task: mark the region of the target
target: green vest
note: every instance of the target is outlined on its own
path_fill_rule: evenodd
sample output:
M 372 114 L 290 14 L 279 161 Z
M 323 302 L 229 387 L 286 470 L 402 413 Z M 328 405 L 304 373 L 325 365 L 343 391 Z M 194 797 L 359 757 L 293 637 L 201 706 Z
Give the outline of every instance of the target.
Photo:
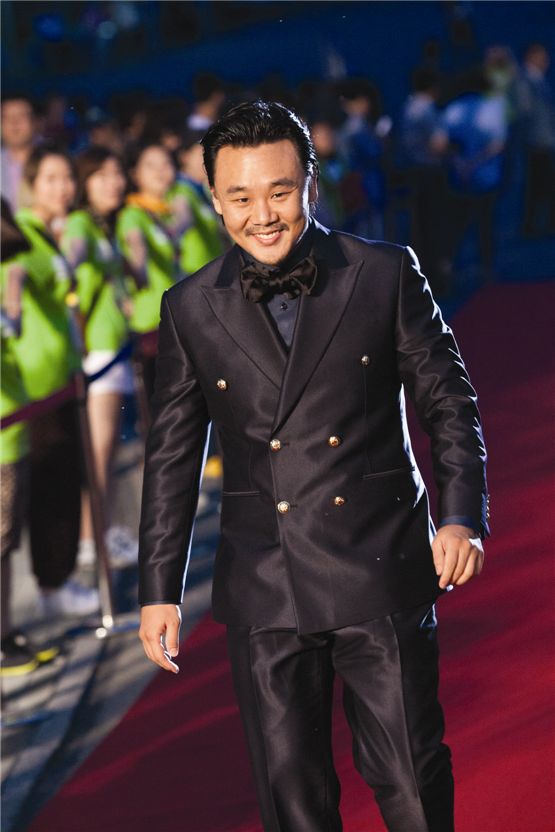
M 53 245 L 40 232 L 47 233 L 44 225 L 29 209 L 22 209 L 16 216 L 17 222 L 32 247 L 30 251 L 18 255 L 18 261 L 26 271 L 27 277 L 22 296 L 22 334 L 14 342 L 13 347 L 30 400 L 40 400 L 66 385 L 74 372 L 81 368 L 81 357 L 72 337 L 71 324 L 65 301 L 66 295 L 71 286 L 69 269 L 65 260 Z M 7 264 L 2 264 L 2 273 L 7 268 Z
M 105 350 L 118 351 L 126 340 L 128 329 L 125 315 L 118 305 L 126 294 L 123 271 L 122 259 L 103 230 L 96 223 L 88 211 L 80 210 L 72 213 L 68 218 L 62 241 L 62 248 L 69 257 L 72 242 L 78 240 L 86 244 L 86 258 L 75 270 L 80 309 L 86 318 L 85 333 L 85 343 L 87 350 Z
M 182 271 L 186 274 L 192 274 L 224 252 L 224 235 L 222 229 L 221 221 L 216 213 L 198 191 L 193 184 L 183 180 L 178 180 L 167 195 L 170 200 L 178 196 L 184 197 L 192 213 L 193 223 L 182 236 L 180 242 L 180 264 Z
M 132 295 L 134 309 L 130 319 L 130 326 L 133 331 L 143 333 L 158 329 L 160 317 L 160 305 L 163 292 L 172 286 L 177 278 L 177 268 L 174 245 L 170 238 L 148 212 L 138 206 L 126 205 L 119 213 L 116 228 L 116 234 L 119 245 L 125 256 L 129 257 L 130 251 L 126 236 L 129 231 L 138 230 L 142 233 L 147 249 L 147 266 L 148 286 L 139 290 L 135 289 Z
M 22 375 L 18 364 L 14 346 L 17 340 L 16 336 L 7 332 L 2 325 L 1 331 L 0 358 L 0 416 L 4 417 L 16 411 L 22 406 L 28 403 L 29 399 L 23 383 Z M 8 464 L 17 462 L 29 452 L 29 437 L 28 424 L 24 422 L 19 422 L 1 430 L 0 435 L 0 464 Z

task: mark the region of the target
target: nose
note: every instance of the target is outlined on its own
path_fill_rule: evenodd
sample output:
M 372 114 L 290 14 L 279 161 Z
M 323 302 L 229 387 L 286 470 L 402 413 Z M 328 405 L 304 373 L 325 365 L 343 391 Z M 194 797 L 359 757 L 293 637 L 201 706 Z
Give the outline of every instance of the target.
M 266 199 L 261 198 L 254 203 L 251 216 L 251 220 L 254 225 L 265 226 L 271 225 L 277 221 L 278 217 L 273 204 L 269 203 Z

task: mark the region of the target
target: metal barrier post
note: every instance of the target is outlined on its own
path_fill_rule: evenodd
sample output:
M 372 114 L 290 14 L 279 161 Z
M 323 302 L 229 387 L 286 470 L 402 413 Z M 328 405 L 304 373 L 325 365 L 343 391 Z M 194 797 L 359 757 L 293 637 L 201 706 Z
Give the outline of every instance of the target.
M 93 531 L 97 555 L 98 579 L 102 625 L 107 630 L 111 630 L 114 625 L 114 612 L 111 569 L 105 539 L 105 516 L 102 496 L 98 485 L 87 408 L 87 391 L 84 373 L 78 372 L 75 378 L 80 430 L 89 490 Z

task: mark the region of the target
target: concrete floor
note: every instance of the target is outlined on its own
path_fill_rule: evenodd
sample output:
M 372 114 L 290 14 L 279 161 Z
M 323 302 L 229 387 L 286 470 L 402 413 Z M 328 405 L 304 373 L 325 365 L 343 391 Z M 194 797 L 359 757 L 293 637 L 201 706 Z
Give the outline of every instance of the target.
M 116 611 L 116 626 L 109 636 L 102 639 L 95 634 L 100 619 L 43 621 L 39 619 L 36 607 L 37 590 L 31 570 L 27 537 L 24 533 L 21 547 L 13 556 L 12 610 L 14 625 L 23 628 L 37 644 L 56 641 L 61 649 L 57 659 L 26 676 L 2 680 L 2 832 L 24 832 L 31 820 L 118 722 L 158 670 L 146 658 L 137 635 L 139 612 L 137 604 L 137 570 L 133 567 L 113 572 L 112 580 Z M 219 525 L 219 481 L 206 481 L 202 487 L 209 501 L 197 520 L 183 608 L 182 639 L 186 637 L 200 617 L 209 609 L 213 560 Z M 137 531 L 142 480 L 142 446 L 139 439 L 123 442 L 118 453 L 114 521 Z M 77 576 L 84 584 L 95 585 L 95 569 L 80 569 Z

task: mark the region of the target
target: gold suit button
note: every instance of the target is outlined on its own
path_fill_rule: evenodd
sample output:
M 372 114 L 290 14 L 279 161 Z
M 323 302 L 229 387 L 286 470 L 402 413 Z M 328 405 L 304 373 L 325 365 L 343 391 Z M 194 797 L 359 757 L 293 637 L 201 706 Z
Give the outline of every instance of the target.
M 336 506 L 343 506 L 346 502 L 344 497 L 340 496 L 336 496 L 333 501 Z
M 225 379 L 221 378 L 217 380 L 217 385 L 218 389 L 222 390 L 226 390 L 228 386 L 227 382 Z
M 272 451 L 278 451 L 282 448 L 281 443 L 279 439 L 275 438 L 270 441 L 270 447 Z
M 277 504 L 277 508 L 280 513 L 284 514 L 290 511 L 290 503 L 286 501 L 281 501 Z
M 370 359 L 368 355 L 363 355 L 360 360 L 362 365 L 365 366 L 369 365 L 370 361 Z
M 328 438 L 328 445 L 331 447 L 338 447 L 341 443 L 342 439 L 338 436 L 333 435 Z

